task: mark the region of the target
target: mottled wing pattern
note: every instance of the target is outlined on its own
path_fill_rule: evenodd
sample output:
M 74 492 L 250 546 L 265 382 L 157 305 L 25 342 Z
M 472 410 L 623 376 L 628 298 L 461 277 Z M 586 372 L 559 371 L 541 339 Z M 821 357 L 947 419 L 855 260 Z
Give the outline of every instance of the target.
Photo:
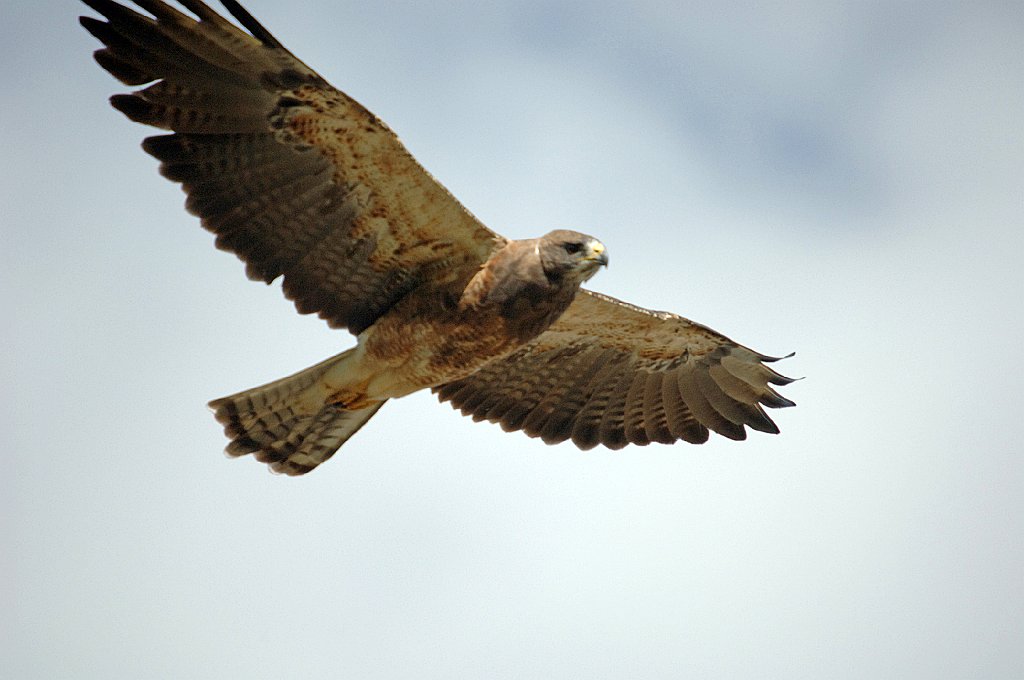
M 157 0 L 135 0 L 150 17 L 108 0 L 83 0 L 108 20 L 81 17 L 82 25 L 106 46 L 94 54 L 99 64 L 126 85 L 149 85 L 133 93 L 113 96 L 110 102 L 132 120 L 175 132 L 146 139 L 143 148 L 162 162 L 161 173 L 182 185 L 188 196 L 186 205 L 216 237 L 217 247 L 236 253 L 247 265 L 248 277 L 268 283 L 283 275 L 283 290 L 302 313 L 316 312 L 333 326 L 360 332 L 407 294 L 463 286 L 502 239 L 482 225 L 414 160 L 390 129 L 357 102 L 333 87 L 288 51 L 235 1 L 223 2 L 248 34 L 198 0 L 180 0 L 193 17 Z
M 772 434 L 779 431 L 761 406 L 776 408 L 795 405 L 770 387 L 793 382 L 764 364 L 776 360 L 739 345 L 712 330 L 671 313 L 650 311 L 583 289 L 569 309 L 547 332 L 505 359 L 488 365 L 472 376 L 434 388 L 439 397 L 475 420 L 497 422 L 507 431 L 521 430 L 550 444 L 570 439 L 583 450 L 602 444 L 615 450 L 628 444 L 671 443 L 680 440 L 703 444 L 712 430 L 731 439 L 745 439 L 745 426 Z

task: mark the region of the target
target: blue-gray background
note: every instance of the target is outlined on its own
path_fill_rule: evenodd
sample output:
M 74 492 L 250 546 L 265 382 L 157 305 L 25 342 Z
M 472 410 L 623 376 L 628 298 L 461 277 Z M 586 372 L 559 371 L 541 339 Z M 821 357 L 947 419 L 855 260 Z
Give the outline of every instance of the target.
M 4 144 L 0 169 L 4 342 L 2 354 L 0 664 L 10 678 L 266 677 L 431 678 L 1015 678 L 1024 677 L 1024 571 L 1021 436 L 1024 179 L 1024 10 L 1017 2 L 547 3 L 250 2 L 250 9 L 297 54 L 384 118 L 425 165 L 490 227 L 516 238 L 570 226 L 602 237 L 613 262 L 592 287 L 649 307 L 677 311 L 767 353 L 798 352 L 781 370 L 808 378 L 784 390 L 800 406 L 777 414 L 782 436 L 608 452 L 553 447 L 464 418 L 426 393 L 393 402 L 327 465 L 301 480 L 275 477 L 253 461 L 224 459 L 222 433 L 203 405 L 209 399 L 288 374 L 348 346 L 350 337 L 294 312 L 277 290 L 247 282 L 235 257 L 219 253 L 138 143 L 148 131 L 123 119 L 105 103 L 120 87 L 91 61 L 95 43 L 74 21 L 85 7 L 52 1 L 8 4 L 0 30 Z

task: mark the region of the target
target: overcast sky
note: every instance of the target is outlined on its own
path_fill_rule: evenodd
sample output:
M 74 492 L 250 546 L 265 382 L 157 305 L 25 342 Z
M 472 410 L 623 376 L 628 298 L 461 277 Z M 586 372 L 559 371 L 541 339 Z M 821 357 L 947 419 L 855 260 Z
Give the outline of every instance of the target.
M 1019 2 L 794 2 L 746 6 L 707 2 L 462 2 L 423 4 L 248 0 L 248 8 L 301 58 L 386 120 L 425 166 L 491 228 L 516 238 L 566 226 L 595 234 L 608 246 L 612 264 L 591 287 L 650 308 L 673 310 L 768 354 L 798 353 L 779 370 L 805 379 L 783 390 L 799 406 L 775 414 L 781 435 L 585 453 L 472 422 L 424 393 L 393 401 L 330 462 L 302 479 L 275 477 L 251 459 L 229 460 L 206 401 L 294 372 L 352 344 L 351 336 L 296 313 L 278 289 L 247 282 L 235 257 L 218 251 L 138 144 L 149 133 L 108 107 L 107 96 L 125 90 L 91 61 L 95 41 L 76 24 L 85 6 L 51 0 L 9 5 L 0 26 L 4 135 L 0 181 L 2 312 L 0 451 L 8 463 L 0 481 L 0 664 L 10 678 L 1024 678 L 1024 469 L 1020 439 L 1024 308 L 1024 10 Z

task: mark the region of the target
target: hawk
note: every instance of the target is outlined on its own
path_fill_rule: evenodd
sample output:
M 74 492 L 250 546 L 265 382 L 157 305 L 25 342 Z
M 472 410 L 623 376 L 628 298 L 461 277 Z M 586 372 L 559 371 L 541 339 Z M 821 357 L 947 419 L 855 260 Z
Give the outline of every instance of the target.
M 484 226 L 418 164 L 384 122 L 305 65 L 234 0 L 222 1 L 241 28 L 198 0 L 179 0 L 188 14 L 160 0 L 134 0 L 146 15 L 110 0 L 83 0 L 107 20 L 83 16 L 80 23 L 105 46 L 94 53 L 98 63 L 125 85 L 146 87 L 110 98 L 112 106 L 132 120 L 172 132 L 144 139 L 143 149 L 160 161 L 160 173 L 184 188 L 187 207 L 216 238 L 216 246 L 244 260 L 248 278 L 269 283 L 277 279 L 300 313 L 316 313 L 332 327 L 347 329 L 356 336 L 356 346 L 287 378 L 209 402 L 230 441 L 226 450 L 231 457 L 251 454 L 277 472 L 301 476 L 327 460 L 390 399 L 428 388 L 475 420 L 487 420 L 553 444 L 569 440 L 582 449 L 708 440 L 710 429 L 730 439 L 745 439 L 747 427 L 774 434 L 779 430 L 762 408 L 794 405 L 771 387 L 792 382 L 765 364 L 778 360 L 740 345 L 708 328 L 671 313 L 650 311 L 579 287 L 609 261 L 605 246 L 593 236 L 561 229 L 531 240 L 508 240 Z

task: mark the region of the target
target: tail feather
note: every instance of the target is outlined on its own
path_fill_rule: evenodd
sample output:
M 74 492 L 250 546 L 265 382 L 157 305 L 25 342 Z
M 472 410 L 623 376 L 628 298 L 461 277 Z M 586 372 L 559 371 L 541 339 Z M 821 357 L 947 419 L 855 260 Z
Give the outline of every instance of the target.
M 325 402 L 326 393 L 320 378 L 348 356 L 351 350 L 286 378 L 210 402 L 209 406 L 231 440 L 225 450 L 229 456 L 236 457 L 253 454 L 256 459 L 269 465 L 272 471 L 292 475 L 303 475 L 328 459 L 377 412 L 384 402 L 377 402 L 359 410 L 348 410 L 339 405 Z
M 304 426 L 296 427 L 284 438 L 273 442 L 253 452 L 256 459 L 267 464 L 273 472 L 295 476 L 305 474 L 327 460 L 378 411 L 384 402 L 379 402 L 373 406 L 362 410 L 348 411 L 336 405 L 327 405 Z

